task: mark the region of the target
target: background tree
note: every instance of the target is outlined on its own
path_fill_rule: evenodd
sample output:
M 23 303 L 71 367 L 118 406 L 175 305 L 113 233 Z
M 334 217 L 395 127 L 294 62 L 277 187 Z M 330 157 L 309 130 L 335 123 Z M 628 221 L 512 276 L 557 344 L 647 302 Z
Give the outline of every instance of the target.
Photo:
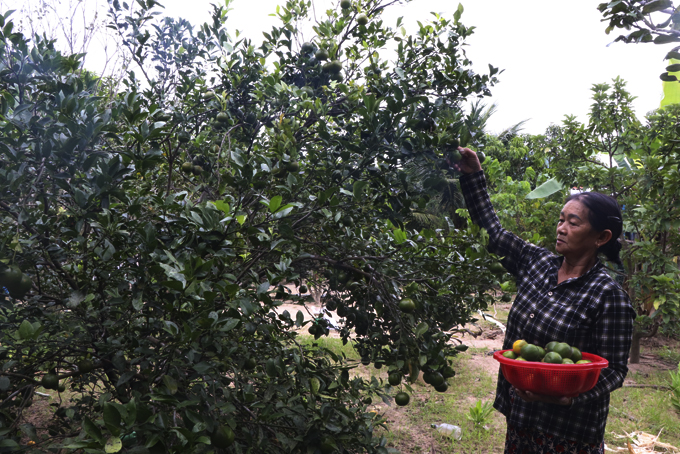
M 226 30 L 226 9 L 215 6 L 211 22 L 195 28 L 183 20 L 157 16 L 159 5 L 153 1 L 127 5 L 112 1 L 109 17 L 139 70 L 128 73 L 114 98 L 103 96 L 97 79 L 81 68 L 81 55 L 62 55 L 49 40 L 14 33 L 8 15 L 3 15 L 1 36 L 0 207 L 0 283 L 9 291 L 0 304 L 0 447 L 17 450 L 20 436 L 32 437 L 36 453 L 51 449 L 120 452 L 386 452 L 385 440 L 372 432 L 386 421 L 366 410 L 370 394 L 389 402 L 396 388 L 407 390 L 421 369 L 438 390 L 445 391 L 457 328 L 490 300 L 484 292 L 495 280 L 477 230 L 414 229 L 407 224 L 414 206 L 424 206 L 435 193 L 404 170 L 415 163 L 428 163 L 434 176 L 444 171 L 436 166 L 448 144 L 451 113 L 470 97 L 485 96 L 496 78 L 472 72 L 461 46 L 473 30 L 460 23 L 461 7 L 452 20 L 437 16 L 408 37 L 382 24 L 379 13 L 393 1 L 363 0 L 329 11 L 314 27 L 315 39 L 300 43 L 300 24 L 308 22 L 308 2 L 289 0 L 278 12 L 282 24 L 272 29 L 261 44 L 232 39 Z M 317 339 L 330 331 L 323 317 L 306 322 L 302 314 L 276 309 L 283 303 L 309 303 L 307 285 L 325 289 L 324 308 L 342 318 L 341 338 L 357 347 L 364 363 L 387 368 L 396 379 L 391 384 L 355 377 L 354 364 L 314 343 L 301 342 L 295 329 L 306 329 Z M 72 399 L 57 402 L 49 427 L 37 431 L 23 418 L 38 385 L 64 392 L 68 382 Z M 397 48 L 393 64 L 383 54 L 391 43 Z

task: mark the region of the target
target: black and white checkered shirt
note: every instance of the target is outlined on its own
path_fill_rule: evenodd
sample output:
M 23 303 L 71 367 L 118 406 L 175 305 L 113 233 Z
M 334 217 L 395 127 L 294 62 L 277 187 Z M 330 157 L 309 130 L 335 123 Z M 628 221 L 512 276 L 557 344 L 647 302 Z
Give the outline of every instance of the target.
M 502 228 L 487 193 L 484 172 L 480 171 L 459 178 L 469 212 L 473 221 L 488 231 L 490 239 L 488 249 L 503 258 L 502 263 L 507 270 L 516 277 L 518 292 L 509 314 L 503 349 L 510 349 L 514 340 L 523 339 L 530 343 L 543 346 L 552 341 L 566 342 L 582 351 L 598 355 L 609 360 L 609 367 L 602 370 L 598 382 L 593 389 L 574 398 L 571 407 L 536 402 L 528 403 L 515 396 L 511 386 L 499 372 L 496 398 L 493 406 L 507 417 L 508 424 L 516 427 L 529 426 L 549 434 L 580 442 L 599 443 L 603 441 L 610 400 L 610 393 L 622 385 L 628 370 L 627 365 L 635 315 L 627 293 L 614 281 L 600 262 L 582 276 L 557 283 L 557 277 L 563 258 L 544 249 L 528 243 Z

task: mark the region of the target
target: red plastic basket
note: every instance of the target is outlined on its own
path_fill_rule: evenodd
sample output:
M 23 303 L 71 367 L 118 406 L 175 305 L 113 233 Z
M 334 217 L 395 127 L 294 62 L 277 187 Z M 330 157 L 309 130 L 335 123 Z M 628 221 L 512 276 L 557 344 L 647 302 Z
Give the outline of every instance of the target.
M 604 358 L 590 353 L 582 353 L 582 359 L 591 360 L 591 363 L 581 364 L 554 364 L 538 362 L 521 361 L 505 358 L 502 354 L 507 350 L 495 351 L 493 356 L 500 364 L 503 375 L 512 385 L 521 390 L 551 396 L 574 397 L 593 388 L 597 382 L 602 368 L 608 367 L 608 361 Z

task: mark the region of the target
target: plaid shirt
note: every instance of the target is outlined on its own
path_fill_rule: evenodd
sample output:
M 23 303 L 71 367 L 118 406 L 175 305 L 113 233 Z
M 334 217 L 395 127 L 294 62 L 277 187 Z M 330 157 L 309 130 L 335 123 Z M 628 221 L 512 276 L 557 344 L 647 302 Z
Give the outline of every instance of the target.
M 485 175 L 482 171 L 459 178 L 471 219 L 489 232 L 489 251 L 503 257 L 501 263 L 517 280 L 517 295 L 509 313 L 503 349 L 510 349 L 514 341 L 520 339 L 542 346 L 551 341 L 565 342 L 582 350 L 608 359 L 609 367 L 602 370 L 597 384 L 593 389 L 574 398 L 571 407 L 536 402 L 528 403 L 515 396 L 512 387 L 499 370 L 495 408 L 505 415 L 509 424 L 516 427 L 528 426 L 549 434 L 580 442 L 598 443 L 603 442 L 611 392 L 621 387 L 628 370 L 627 365 L 635 315 L 627 293 L 613 280 L 599 261 L 584 275 L 557 284 L 557 274 L 564 258 L 529 243 L 502 228 L 487 194 Z

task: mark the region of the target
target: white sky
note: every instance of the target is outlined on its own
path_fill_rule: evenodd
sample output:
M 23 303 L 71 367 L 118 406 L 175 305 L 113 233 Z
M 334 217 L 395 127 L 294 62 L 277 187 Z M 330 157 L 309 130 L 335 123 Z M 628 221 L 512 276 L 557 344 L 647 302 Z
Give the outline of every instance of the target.
M 469 40 L 468 54 L 478 72 L 487 72 L 489 63 L 505 71 L 499 75 L 500 83 L 492 88 L 492 97 L 485 100 L 486 104 L 497 103 L 499 110 L 491 117 L 488 127 L 489 132 L 496 132 L 528 118 L 523 132 L 541 135 L 551 123 L 560 124 L 566 114 L 576 115 L 584 123 L 591 101 L 591 86 L 596 83 L 607 83 L 619 75 L 628 83 L 627 88 L 636 98 L 634 107 L 639 117 L 658 107 L 662 97 L 662 84 L 658 76 L 666 66 L 663 57 L 672 46 L 613 43 L 617 31 L 608 36 L 604 32 L 606 26 L 596 8 L 598 1 L 572 0 L 568 2 L 552 0 L 462 0 L 465 10 L 461 20 L 465 25 L 477 27 L 475 33 Z M 284 0 L 234 0 L 228 23 L 257 43 L 263 31 L 267 31 L 279 21 L 271 15 Z M 459 1 L 437 0 L 413 0 L 410 4 L 390 6 L 382 16 L 385 24 L 393 26 L 399 16 L 404 16 L 406 31 L 415 30 L 416 21 L 428 21 L 431 10 L 451 19 Z M 165 5 L 167 15 L 184 17 L 196 26 L 209 19 L 210 5 L 221 0 L 160 0 Z M 327 8 L 336 6 L 340 0 L 314 0 L 318 16 Z M 11 3 L 18 0 L 5 0 L 1 3 Z

